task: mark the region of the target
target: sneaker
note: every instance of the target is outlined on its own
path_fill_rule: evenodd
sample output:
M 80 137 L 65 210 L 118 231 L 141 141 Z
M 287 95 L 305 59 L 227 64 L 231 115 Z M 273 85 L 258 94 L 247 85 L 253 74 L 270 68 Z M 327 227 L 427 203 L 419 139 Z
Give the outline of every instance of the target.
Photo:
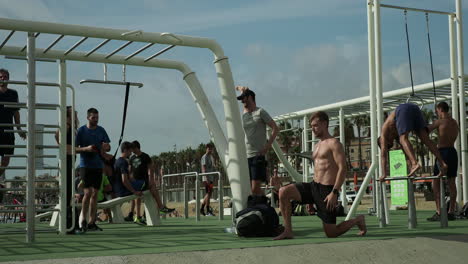
M 427 221 L 432 221 L 432 222 L 436 221 L 440 221 L 440 215 L 436 212 L 432 217 L 428 218 L 427 217 Z
M 216 216 L 211 212 L 207 212 L 206 215 L 207 216 Z
M 202 209 L 204 208 L 200 209 L 200 214 L 204 216 L 206 216 L 204 209 Z
M 81 230 L 82 233 L 85 233 L 86 232 L 88 228 L 88 224 L 87 221 L 83 221 L 81 224 L 81 225 L 82 226 L 77 229 Z
M 124 221 L 129 222 L 133 221 L 134 220 L 134 216 L 133 212 L 130 212 L 127 217 L 124 218 Z
M 170 213 L 176 210 L 174 209 L 176 208 L 168 208 L 165 206 L 159 210 L 161 212 L 159 213 L 166 214 Z
M 98 227 L 94 222 L 93 224 L 89 224 L 88 227 L 88 231 L 103 231 L 102 228 Z
M 147 225 L 145 221 L 142 217 L 137 217 L 134 219 L 134 223 L 141 225 L 145 225 L 145 226 Z
M 454 213 L 448 213 L 447 217 L 448 215 L 448 220 L 451 221 L 457 220 L 456 219 L 456 217 Z

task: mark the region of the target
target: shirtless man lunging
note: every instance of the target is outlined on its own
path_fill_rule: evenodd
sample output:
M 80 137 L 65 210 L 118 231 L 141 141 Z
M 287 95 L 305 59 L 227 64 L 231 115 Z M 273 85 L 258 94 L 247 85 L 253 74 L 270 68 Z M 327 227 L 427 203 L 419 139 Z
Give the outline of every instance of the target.
M 406 155 L 410 161 L 411 165 L 409 176 L 413 176 L 421 167 L 417 160 L 412 146 L 409 140 L 409 132 L 415 132 L 423 144 L 427 146 L 431 152 L 435 155 L 441 166 L 441 175 L 445 175 L 447 170 L 447 166 L 442 157 L 434 142 L 430 140 L 427 129 L 428 129 L 427 125 L 418 106 L 411 103 L 405 103 L 399 105 L 394 112 L 389 115 L 382 126 L 381 135 L 379 138 L 379 145 L 381 149 L 381 160 L 382 174 L 379 180 L 383 181 L 387 176 L 388 151 L 393 145 L 394 140 L 398 139 Z
M 314 161 L 314 180 L 310 183 L 301 183 L 291 184 L 281 188 L 279 192 L 280 207 L 284 222 L 285 229 L 283 233 L 273 239 L 275 240 L 288 239 L 293 238 L 291 219 L 291 199 L 302 204 L 315 204 L 317 208 L 317 214 L 321 218 L 326 236 L 331 238 L 340 236 L 356 225 L 359 229 L 358 235 L 362 236 L 366 234 L 367 230 L 364 216 L 361 215 L 353 219 L 336 224 L 336 210 L 338 194 L 341 187 L 345 179 L 346 171 L 346 162 L 342 144 L 336 139 L 329 134 L 328 129 L 329 118 L 325 112 L 320 111 L 313 114 L 309 121 L 314 135 L 321 140 L 316 145 L 312 157 Z
M 450 116 L 449 111 L 449 105 L 445 102 L 440 102 L 436 107 L 436 111 L 438 118 L 428 128 L 430 132 L 437 129 L 439 134 L 439 141 L 437 145 L 438 149 L 441 154 L 444 161 L 448 166 L 447 175 L 450 194 L 450 204 L 448 214 L 448 220 L 455 220 L 455 212 L 457 192 L 456 183 L 455 181 L 457 176 L 458 166 L 458 157 L 456 149 L 454 148 L 454 144 L 458 136 L 459 128 L 457 121 Z M 440 221 L 440 179 L 433 179 L 433 188 L 435 196 L 436 212 L 433 216 L 427 219 L 429 221 Z M 436 163 L 434 167 L 434 175 L 438 175 L 440 173 L 438 164 Z

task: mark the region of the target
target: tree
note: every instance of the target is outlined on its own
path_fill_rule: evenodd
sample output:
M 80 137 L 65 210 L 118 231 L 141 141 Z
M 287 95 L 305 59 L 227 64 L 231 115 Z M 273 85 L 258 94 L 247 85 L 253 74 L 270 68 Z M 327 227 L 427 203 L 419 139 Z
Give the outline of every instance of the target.
M 361 132 L 363 127 L 369 127 L 370 123 L 370 118 L 368 115 L 362 116 L 356 116 L 351 119 L 353 123 L 357 128 L 358 146 L 358 155 L 359 169 L 362 170 L 363 168 L 362 147 Z M 365 137 L 370 135 L 370 129 L 366 129 L 365 128 L 364 133 Z

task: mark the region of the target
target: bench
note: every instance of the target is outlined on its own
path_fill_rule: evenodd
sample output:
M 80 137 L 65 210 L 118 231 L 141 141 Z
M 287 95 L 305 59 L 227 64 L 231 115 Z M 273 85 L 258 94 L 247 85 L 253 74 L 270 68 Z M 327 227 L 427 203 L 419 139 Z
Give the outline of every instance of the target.
M 124 217 L 121 209 L 121 205 L 125 203 L 134 200 L 140 197 L 133 195 L 123 197 L 119 197 L 103 202 L 97 204 L 97 209 L 111 209 L 113 223 L 125 223 Z M 161 225 L 159 209 L 156 203 L 149 190 L 143 192 L 143 196 L 146 220 L 147 226 L 157 226 Z M 53 212 L 50 224 L 50 226 L 55 226 L 58 224 L 59 214 L 58 212 Z M 81 208 L 81 204 L 77 204 L 76 206 Z

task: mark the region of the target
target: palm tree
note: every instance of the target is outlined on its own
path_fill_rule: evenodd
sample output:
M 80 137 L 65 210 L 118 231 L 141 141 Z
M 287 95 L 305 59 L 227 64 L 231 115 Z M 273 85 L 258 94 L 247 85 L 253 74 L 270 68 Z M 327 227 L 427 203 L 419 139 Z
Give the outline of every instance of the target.
M 352 120 L 353 124 L 357 127 L 358 145 L 358 153 L 359 169 L 362 170 L 363 168 L 362 149 L 361 135 L 361 131 L 362 127 L 368 127 L 370 124 L 370 116 L 366 115 L 364 116 L 357 116 L 352 118 Z M 365 128 L 364 133 L 365 137 L 370 135 L 370 130 Z

